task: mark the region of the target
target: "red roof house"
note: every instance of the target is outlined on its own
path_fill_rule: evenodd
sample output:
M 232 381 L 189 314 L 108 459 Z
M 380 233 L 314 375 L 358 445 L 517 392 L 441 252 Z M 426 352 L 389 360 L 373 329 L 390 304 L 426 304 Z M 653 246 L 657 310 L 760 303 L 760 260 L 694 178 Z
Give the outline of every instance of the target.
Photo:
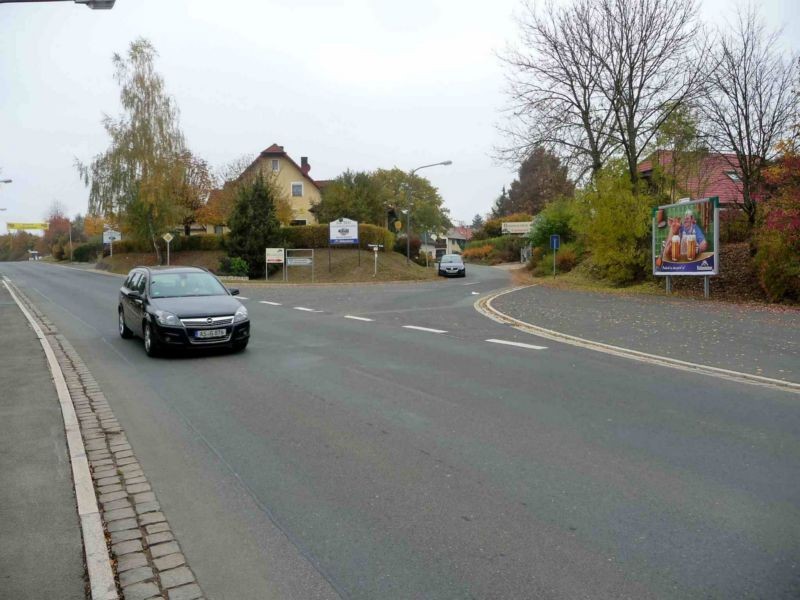
M 671 192 L 675 201 L 684 196 L 689 196 L 693 199 L 712 197 L 719 197 L 720 205 L 741 205 L 743 201 L 743 185 L 740 178 L 739 162 L 735 154 L 717 153 L 708 153 L 696 166 L 673 165 L 673 152 L 665 150 L 658 150 L 649 158 L 638 165 L 638 169 L 643 178 L 653 182 L 654 169 L 659 165 L 661 173 L 669 180 L 675 180 L 675 190 L 668 186 L 664 186 L 667 193 Z

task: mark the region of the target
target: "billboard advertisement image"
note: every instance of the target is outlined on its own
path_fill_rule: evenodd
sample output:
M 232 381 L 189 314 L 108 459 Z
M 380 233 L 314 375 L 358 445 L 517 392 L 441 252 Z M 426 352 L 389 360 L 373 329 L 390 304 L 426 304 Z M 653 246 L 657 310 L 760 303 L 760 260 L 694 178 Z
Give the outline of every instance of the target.
M 656 276 L 679 275 L 699 276 L 716 275 L 719 271 L 718 248 L 719 214 L 718 197 L 661 206 L 653 210 L 653 272 Z

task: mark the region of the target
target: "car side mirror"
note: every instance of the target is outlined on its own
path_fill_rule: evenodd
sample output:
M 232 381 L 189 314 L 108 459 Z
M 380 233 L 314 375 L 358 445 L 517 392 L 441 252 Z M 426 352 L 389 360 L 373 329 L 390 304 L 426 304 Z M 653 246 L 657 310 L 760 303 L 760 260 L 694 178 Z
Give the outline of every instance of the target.
M 234 296 L 239 295 L 240 291 L 238 288 L 229 288 L 229 291 L 232 296 Z
M 127 297 L 133 299 L 141 299 L 142 295 L 139 291 L 135 290 L 132 290 L 127 293 Z

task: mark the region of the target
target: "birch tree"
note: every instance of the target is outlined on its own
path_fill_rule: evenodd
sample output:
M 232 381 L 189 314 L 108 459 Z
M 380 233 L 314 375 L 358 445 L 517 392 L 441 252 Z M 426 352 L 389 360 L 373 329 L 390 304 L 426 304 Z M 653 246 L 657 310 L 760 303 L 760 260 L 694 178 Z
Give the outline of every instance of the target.
M 114 54 L 115 81 L 120 85 L 120 99 L 123 112 L 117 119 L 107 116 L 103 120 L 103 125 L 111 140 L 108 150 L 95 156 L 89 165 L 77 163 L 78 170 L 89 190 L 89 212 L 121 223 L 134 237 L 151 242 L 159 261 L 161 257 L 157 239 L 166 230 L 180 221 L 181 214 L 174 193 L 184 180 L 184 166 L 180 158 L 184 150 L 184 139 L 179 126 L 179 113 L 175 102 L 166 92 L 163 78 L 156 72 L 154 62 L 158 53 L 148 40 L 141 38 L 133 41 L 125 55 Z

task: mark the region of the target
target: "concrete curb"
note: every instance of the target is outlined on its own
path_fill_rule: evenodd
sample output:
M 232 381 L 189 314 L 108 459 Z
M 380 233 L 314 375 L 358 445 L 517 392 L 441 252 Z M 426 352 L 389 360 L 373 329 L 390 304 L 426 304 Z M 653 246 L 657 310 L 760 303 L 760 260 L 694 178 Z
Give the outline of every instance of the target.
M 94 492 L 93 483 L 76 413 L 64 376 L 53 350 L 43 332 L 34 318 L 21 302 L 4 277 L 4 285 L 28 321 L 41 343 L 53 378 L 62 412 L 64 422 L 71 465 L 78 512 L 81 524 L 84 549 L 92 600 L 118 600 L 117 588 L 105 539 L 105 534 Z
M 620 357 L 647 363 L 701 374 L 753 385 L 758 385 L 800 394 L 800 384 L 726 369 L 663 357 L 635 350 L 586 339 L 537 326 L 506 314 L 493 307 L 491 302 L 498 297 L 520 290 L 535 287 L 535 284 L 510 288 L 477 299 L 473 307 L 483 315 L 497 322 L 509 325 L 518 330 L 551 340 Z

